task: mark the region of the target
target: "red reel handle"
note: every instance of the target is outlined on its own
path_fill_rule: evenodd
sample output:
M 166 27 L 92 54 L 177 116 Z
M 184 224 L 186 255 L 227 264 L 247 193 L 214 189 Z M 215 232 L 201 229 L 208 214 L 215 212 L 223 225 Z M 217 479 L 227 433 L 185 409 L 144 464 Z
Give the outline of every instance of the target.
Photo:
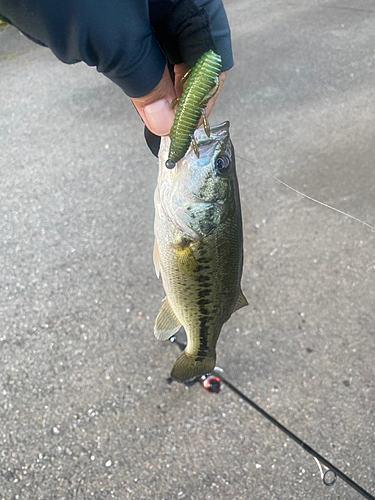
M 221 380 L 217 377 L 213 375 L 211 375 L 202 380 L 201 379 L 201 383 L 206 390 L 212 393 L 217 393 L 220 391 L 221 387 Z

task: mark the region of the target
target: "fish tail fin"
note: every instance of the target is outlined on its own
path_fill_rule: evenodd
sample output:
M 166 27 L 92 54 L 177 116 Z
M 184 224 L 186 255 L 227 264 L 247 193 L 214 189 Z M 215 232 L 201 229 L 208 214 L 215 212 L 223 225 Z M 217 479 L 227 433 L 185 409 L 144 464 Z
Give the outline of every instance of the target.
M 211 372 L 215 366 L 215 355 L 211 357 L 200 357 L 183 351 L 175 362 L 172 368 L 171 375 L 172 378 L 179 382 L 186 382 L 193 379 Z

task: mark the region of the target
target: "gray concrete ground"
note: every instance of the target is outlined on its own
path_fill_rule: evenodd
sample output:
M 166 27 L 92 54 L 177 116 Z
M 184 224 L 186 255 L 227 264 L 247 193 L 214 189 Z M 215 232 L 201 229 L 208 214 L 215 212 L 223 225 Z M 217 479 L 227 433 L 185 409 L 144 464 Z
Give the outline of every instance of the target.
M 190 388 L 165 382 L 179 349 L 153 339 L 153 323 L 164 294 L 153 268 L 153 196 L 158 166 L 145 145 L 142 126 L 128 99 L 111 82 L 84 65 L 64 66 L 47 49 L 31 44 L 12 28 L 0 33 L 0 219 L 1 313 L 0 499 L 101 500 L 112 499 L 357 499 L 362 497 L 339 480 L 331 489 L 322 484 L 314 460 L 226 389 L 212 396 L 198 386 Z M 370 0 L 347 0 L 285 1 L 227 0 L 226 5 L 232 29 L 236 63 L 212 115 L 211 124 L 230 119 L 243 203 L 245 250 L 243 289 L 251 305 L 235 314 L 224 328 L 218 344 L 218 363 L 232 382 L 374 495 L 375 491 L 375 325 L 374 321 L 375 233 L 364 225 L 306 199 L 278 183 L 270 173 L 299 190 L 375 226 L 375 6 Z

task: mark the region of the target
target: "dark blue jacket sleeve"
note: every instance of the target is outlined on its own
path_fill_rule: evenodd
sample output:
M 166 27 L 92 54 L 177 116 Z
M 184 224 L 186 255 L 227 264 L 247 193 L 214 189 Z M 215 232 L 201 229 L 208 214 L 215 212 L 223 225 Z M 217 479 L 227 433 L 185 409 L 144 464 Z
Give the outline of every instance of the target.
M 211 33 L 217 53 L 222 57 L 222 71 L 229 70 L 233 65 L 233 59 L 231 41 L 231 34 L 229 25 L 225 10 L 221 1 L 211 0 L 195 0 L 196 4 L 206 10 L 209 20 Z
M 139 97 L 150 91 L 159 81 L 164 71 L 165 59 L 160 47 L 154 39 L 149 20 L 147 0 L 126 1 L 122 0 L 101 1 L 97 0 L 0 0 L 0 12 L 25 34 L 34 40 L 48 46 L 59 59 L 70 64 L 82 61 L 96 68 L 117 84 L 131 97 Z
M 195 13 L 195 21 L 205 16 L 205 29 L 212 35 L 213 45 L 223 58 L 223 69 L 227 69 L 232 65 L 229 28 L 221 0 L 81 0 L 0 0 L 0 13 L 22 32 L 34 41 L 50 48 L 61 61 L 70 64 L 83 61 L 101 72 L 124 90 L 129 97 L 140 97 L 151 91 L 161 79 L 168 57 L 168 46 L 177 45 L 180 62 L 189 62 L 189 47 L 194 47 L 194 39 L 200 44 L 198 34 L 204 31 L 184 17 L 191 12 Z M 171 33 L 166 43 L 158 39 L 158 33 Z M 166 27 L 174 12 L 173 34 Z M 188 11 L 181 9 L 181 5 L 189 5 Z M 162 29 L 158 31 L 155 26 L 159 23 Z M 202 45 L 201 55 L 206 50 Z

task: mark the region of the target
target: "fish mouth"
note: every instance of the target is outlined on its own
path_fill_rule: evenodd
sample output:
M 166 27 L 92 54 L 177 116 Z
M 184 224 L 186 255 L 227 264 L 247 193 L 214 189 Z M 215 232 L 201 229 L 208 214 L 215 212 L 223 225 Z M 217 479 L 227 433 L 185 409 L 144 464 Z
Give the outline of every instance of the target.
M 210 128 L 210 136 L 208 137 L 205 132 L 203 125 L 196 130 L 194 136 L 197 147 L 199 151 L 199 158 L 204 159 L 209 159 L 212 155 L 216 155 L 220 153 L 225 153 L 230 143 L 229 129 L 230 123 L 229 121 L 226 121 L 221 124 L 211 127 Z
M 206 135 L 203 125 L 195 131 L 195 139 L 200 150 L 200 157 L 196 158 L 192 147 L 174 170 L 162 169 L 163 175 L 167 176 L 168 181 L 164 183 L 158 181 L 159 195 L 164 214 L 170 223 L 174 226 L 176 230 L 186 235 L 187 240 L 195 241 L 199 240 L 217 228 L 218 224 L 214 218 L 215 207 L 222 213 L 224 202 L 217 192 L 211 192 L 208 200 L 203 191 L 197 190 L 191 184 L 191 168 L 201 172 L 207 167 L 207 162 L 220 153 L 225 153 L 231 144 L 229 136 L 229 120 L 210 128 L 210 138 Z M 167 151 L 169 146 L 166 140 L 166 148 L 162 150 Z M 199 183 L 206 182 L 199 176 Z M 187 191 L 181 188 L 181 183 L 184 188 L 188 187 Z M 226 183 L 226 179 L 221 179 L 222 183 Z M 164 157 L 162 161 L 164 166 Z
M 230 122 L 226 121 L 221 124 L 210 127 L 210 136 L 208 137 L 205 132 L 203 125 L 198 128 L 195 132 L 194 136 L 198 147 L 205 146 L 222 141 L 226 144 L 229 137 L 229 132 Z

